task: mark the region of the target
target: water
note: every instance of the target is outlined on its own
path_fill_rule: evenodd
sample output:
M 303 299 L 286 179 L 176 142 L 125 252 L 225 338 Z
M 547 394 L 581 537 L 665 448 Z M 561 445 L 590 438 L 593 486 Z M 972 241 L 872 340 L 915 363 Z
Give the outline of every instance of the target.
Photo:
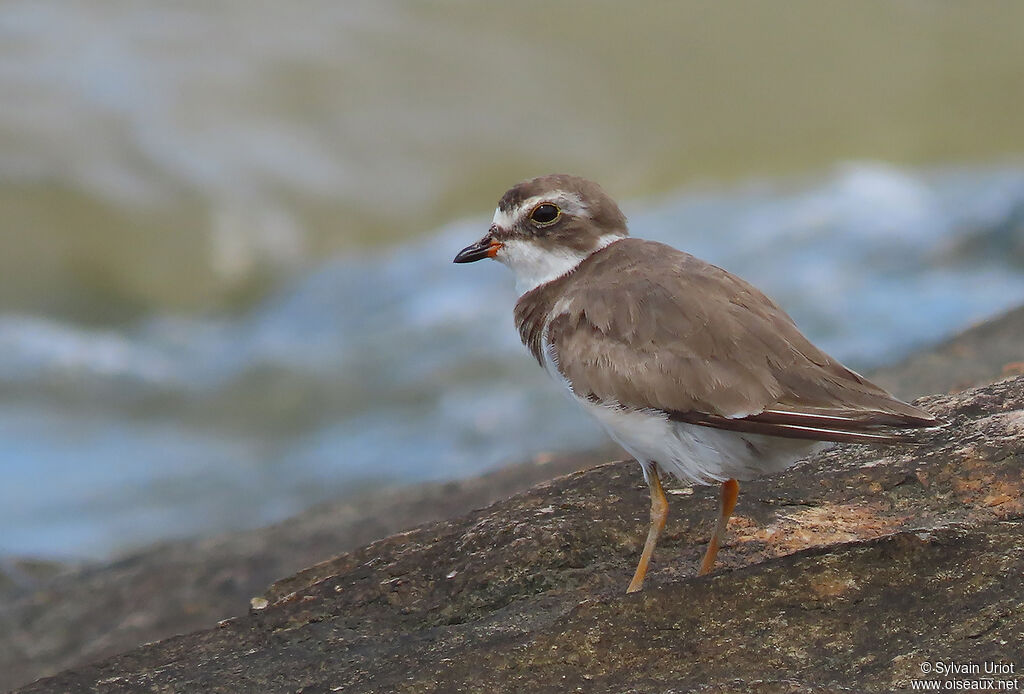
M 698 180 L 742 180 L 818 170 L 834 161 L 865 157 L 920 164 L 992 160 L 1023 151 L 1024 3 L 829 3 L 795 0 L 783 12 L 771 4 L 704 3 L 522 2 L 514 3 L 304 0 L 288 5 L 244 0 L 182 1 L 10 0 L 0 10 L 0 310 L 23 310 L 98 324 L 136 320 L 154 309 L 244 308 L 283 278 L 336 251 L 400 242 L 482 209 L 512 181 L 552 171 L 572 171 L 600 181 L 623 198 L 671 191 Z
M 561 169 L 598 179 L 624 203 L 635 234 L 667 241 L 738 272 L 776 296 L 814 339 L 858 367 L 881 363 L 1022 301 L 1023 91 L 1022 4 L 822 3 L 800 0 L 786 10 L 726 4 L 514 3 L 306 0 L 300 3 L 15 0 L 0 5 L 0 533 L 0 553 L 94 558 L 154 540 L 259 525 L 372 485 L 470 475 L 542 451 L 590 447 L 602 437 L 550 384 L 519 344 L 511 325 L 512 278 L 494 263 L 452 266 L 453 253 L 482 234 L 495 200 L 507 186 L 523 177 Z
M 8 314 L 0 317 L 0 403 L 2 552 L 88 556 L 156 538 L 266 523 L 367 484 L 447 478 L 473 474 L 541 452 L 596 445 L 602 436 L 542 375 L 520 344 L 511 323 L 512 277 L 497 263 L 454 266 L 453 253 L 485 231 L 487 219 L 479 217 L 445 226 L 437 233 L 396 248 L 339 256 L 296 278 L 241 315 L 158 315 L 120 329 L 92 329 L 35 316 Z M 687 190 L 654 199 L 625 201 L 634 234 L 673 243 L 747 277 L 781 301 L 814 339 L 838 357 L 860 368 L 891 360 L 1024 299 L 1024 168 L 978 168 L 920 172 L 871 163 L 850 163 L 814 180 L 757 183 L 703 192 Z

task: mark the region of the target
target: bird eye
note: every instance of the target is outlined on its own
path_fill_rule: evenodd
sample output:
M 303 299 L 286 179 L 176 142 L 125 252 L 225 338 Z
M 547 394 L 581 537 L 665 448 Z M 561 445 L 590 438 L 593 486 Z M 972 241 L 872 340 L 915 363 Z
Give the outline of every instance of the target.
M 556 205 L 549 203 L 542 203 L 533 209 L 530 215 L 530 219 L 535 223 L 539 225 L 547 225 L 556 221 L 562 213 Z

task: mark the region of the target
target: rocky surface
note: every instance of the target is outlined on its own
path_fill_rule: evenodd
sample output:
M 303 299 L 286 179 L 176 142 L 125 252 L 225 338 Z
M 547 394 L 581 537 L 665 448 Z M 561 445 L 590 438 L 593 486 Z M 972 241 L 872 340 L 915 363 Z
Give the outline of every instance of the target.
M 594 464 L 591 454 L 544 456 L 472 479 L 379 490 L 315 508 L 289 521 L 267 528 L 207 539 L 163 543 L 125 556 L 111 562 L 72 568 L 54 576 L 58 567 L 44 562 L 10 561 L 0 568 L 0 692 L 62 669 L 115 654 L 147 642 L 215 625 L 219 620 L 246 612 L 251 597 L 264 591 L 271 582 L 330 557 L 419 524 L 464 513 L 561 474 Z M 615 454 L 607 449 L 598 460 L 609 460 Z
M 915 354 L 900 363 L 872 372 L 872 378 L 892 392 L 905 399 L 933 393 L 953 392 L 988 383 L 1010 376 L 1024 374 L 1024 305 L 998 317 L 975 326 L 936 346 Z
M 647 492 L 635 463 L 624 461 L 570 474 L 474 512 L 388 537 L 275 583 L 250 613 L 209 630 L 169 639 L 35 683 L 20 691 L 413 692 L 491 691 L 582 692 L 757 691 L 763 692 L 892 691 L 918 676 L 924 660 L 1020 662 L 1024 629 L 1024 377 L 918 402 L 949 423 L 916 446 L 883 449 L 840 445 L 781 475 L 745 484 L 718 571 L 706 577 L 693 576 L 715 512 L 715 492 L 705 488 L 676 490 L 670 497 L 672 513 L 644 592 L 627 596 L 623 592 L 639 553 L 647 520 Z

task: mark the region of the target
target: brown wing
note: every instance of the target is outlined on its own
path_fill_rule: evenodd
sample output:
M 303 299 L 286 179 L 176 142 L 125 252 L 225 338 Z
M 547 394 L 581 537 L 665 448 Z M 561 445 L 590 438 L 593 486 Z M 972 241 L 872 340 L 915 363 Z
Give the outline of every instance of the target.
M 719 428 L 786 437 L 830 441 L 894 442 L 904 430 L 938 425 L 927 412 L 900 401 L 816 348 L 799 332 L 789 315 L 754 287 L 723 270 L 663 244 L 627 238 L 592 256 L 561 284 L 560 312 L 548 325 L 547 340 L 557 356 L 557 366 L 578 396 L 628 407 L 663 410 L 676 420 Z

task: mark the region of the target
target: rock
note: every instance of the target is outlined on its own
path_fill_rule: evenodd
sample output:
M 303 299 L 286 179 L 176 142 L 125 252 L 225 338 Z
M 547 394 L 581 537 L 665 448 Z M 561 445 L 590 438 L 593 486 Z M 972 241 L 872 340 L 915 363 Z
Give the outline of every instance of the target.
M 0 604 L 5 604 L 28 593 L 35 587 L 51 580 L 55 577 L 74 570 L 76 565 L 51 560 L 11 557 L 0 557 Z
M 967 330 L 936 346 L 917 353 L 898 364 L 872 372 L 872 379 L 902 398 L 912 398 L 931 393 L 953 392 L 995 381 L 1008 376 L 1024 374 L 1024 305 Z
M 201 540 L 162 543 L 106 563 L 77 567 L 53 578 L 55 567 L 43 572 L 44 563 L 12 560 L 0 568 L 0 595 L 4 598 L 0 613 L 0 692 L 48 674 L 89 661 L 107 657 L 144 643 L 214 625 L 220 620 L 246 612 L 251 599 L 273 581 L 324 559 L 419 524 L 464 513 L 556 476 L 594 463 L 589 453 L 544 457 L 466 480 L 383 489 L 315 508 L 293 519 L 271 527 Z M 608 460 L 614 455 L 605 450 L 599 460 Z
M 623 594 L 640 550 L 647 521 L 647 492 L 636 464 L 627 460 L 569 474 L 474 512 L 387 537 L 280 581 L 262 595 L 267 605 L 212 629 L 169 639 L 29 685 L 22 692 L 84 691 L 345 692 L 399 691 L 596 692 L 750 691 L 773 692 L 890 691 L 919 676 L 924 661 L 1020 663 L 1024 602 L 1024 378 L 1016 377 L 990 386 L 917 402 L 949 422 L 916 446 L 882 448 L 848 445 L 827 450 L 784 474 L 745 484 L 718 571 L 701 578 L 693 576 L 715 515 L 715 489 L 681 489 L 670 495 L 671 516 L 643 593 Z

